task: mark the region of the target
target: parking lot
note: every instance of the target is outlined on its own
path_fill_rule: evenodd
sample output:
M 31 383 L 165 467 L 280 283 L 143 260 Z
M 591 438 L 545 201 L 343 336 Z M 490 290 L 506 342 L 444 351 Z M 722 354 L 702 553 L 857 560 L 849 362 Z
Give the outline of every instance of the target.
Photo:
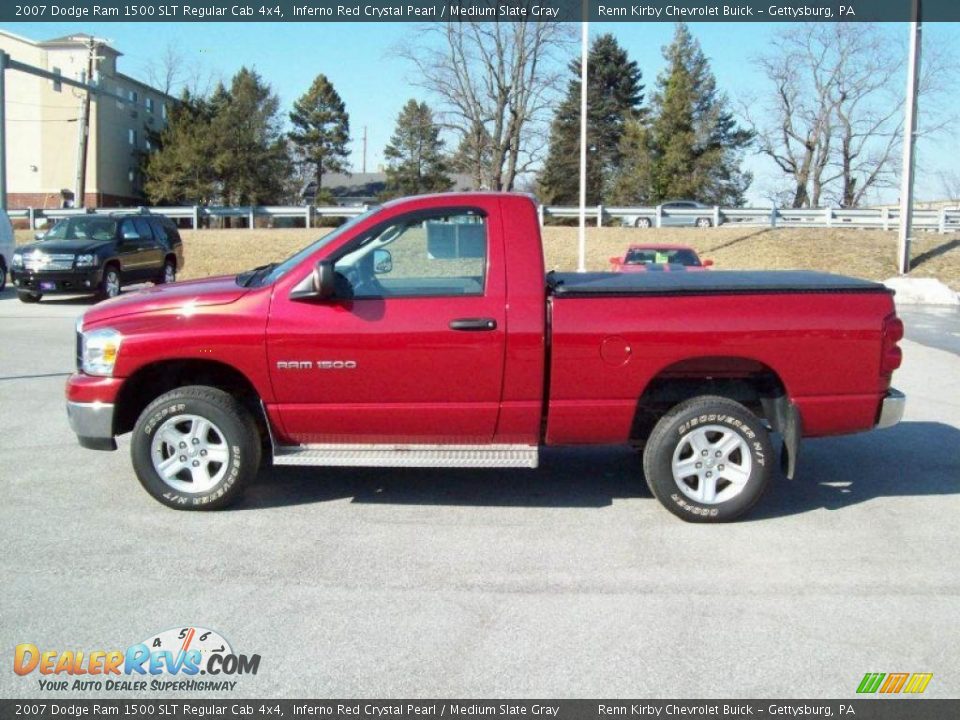
M 20 678 L 9 671 L 13 646 L 26 641 L 48 649 L 121 649 L 169 628 L 196 625 L 222 632 L 237 652 L 262 655 L 259 674 L 240 678 L 235 697 L 673 697 L 852 697 L 865 672 L 933 672 L 926 696 L 960 696 L 960 646 L 957 628 L 960 590 L 960 313 L 909 309 L 905 362 L 894 381 L 909 397 L 905 421 L 893 428 L 855 436 L 804 442 L 797 480 L 779 480 L 745 522 L 699 527 L 682 523 L 653 500 L 642 481 L 639 457 L 626 449 L 550 450 L 537 471 L 469 471 L 266 469 L 239 507 L 218 513 L 181 513 L 164 508 L 142 491 L 132 471 L 126 438 L 116 454 L 82 450 L 67 426 L 62 387 L 74 364 L 73 325 L 88 301 L 45 299 L 40 305 L 22 305 L 10 289 L 0 295 L 0 543 L 0 644 L 7 669 L 0 673 L 0 697 L 41 697 L 36 674 Z

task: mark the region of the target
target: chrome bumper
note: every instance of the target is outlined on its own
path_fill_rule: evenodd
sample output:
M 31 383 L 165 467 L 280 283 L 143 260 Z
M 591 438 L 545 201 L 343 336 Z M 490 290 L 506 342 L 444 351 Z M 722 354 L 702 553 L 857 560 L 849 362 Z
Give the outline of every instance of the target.
M 67 414 L 71 428 L 77 436 L 81 446 L 89 449 L 106 450 L 116 450 L 116 444 L 113 434 L 113 427 L 114 405 L 103 403 L 82 403 L 67 401 Z
M 886 396 L 883 400 L 876 428 L 886 428 L 897 424 L 902 418 L 904 412 L 906 401 L 906 396 L 901 392 L 890 387 Z

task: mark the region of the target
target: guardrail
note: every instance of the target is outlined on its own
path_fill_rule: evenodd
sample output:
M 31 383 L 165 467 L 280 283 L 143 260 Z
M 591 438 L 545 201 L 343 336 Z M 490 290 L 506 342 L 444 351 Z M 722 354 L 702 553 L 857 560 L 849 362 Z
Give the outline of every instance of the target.
M 669 209 L 662 207 L 626 207 L 597 205 L 586 208 L 586 215 L 598 228 L 613 220 L 627 226 L 656 227 L 696 225 L 698 220 L 708 220 L 711 227 L 726 225 L 796 228 L 834 228 L 839 227 L 893 230 L 899 226 L 900 209 L 840 209 L 724 208 L 720 207 Z M 255 228 L 257 217 L 302 219 L 305 227 L 312 227 L 317 219 L 327 217 L 353 217 L 366 211 L 369 206 L 233 206 L 156 206 L 148 210 L 176 219 L 188 221 L 193 229 L 202 229 L 206 220 L 229 218 L 245 219 L 247 228 Z M 960 209 L 941 209 L 935 210 L 915 209 L 913 217 L 914 229 L 941 233 L 960 232 Z M 141 208 L 59 209 L 28 209 L 8 211 L 12 219 L 27 219 L 31 228 L 38 228 L 42 222 L 91 213 L 136 212 Z M 547 218 L 579 218 L 579 208 L 566 206 L 539 206 L 541 226 Z

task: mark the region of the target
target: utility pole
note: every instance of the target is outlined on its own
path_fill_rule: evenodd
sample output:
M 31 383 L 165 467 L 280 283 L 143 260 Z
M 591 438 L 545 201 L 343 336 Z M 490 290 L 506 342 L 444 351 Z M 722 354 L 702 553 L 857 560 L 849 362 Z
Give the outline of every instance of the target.
M 6 153 L 5 98 L 5 78 L 9 57 L 4 51 L 0 50 L 0 209 L 7 210 L 7 172 Z
M 910 262 L 913 216 L 915 167 L 916 163 L 915 152 L 917 129 L 917 109 L 922 41 L 921 0 L 913 0 L 908 63 L 905 116 L 905 132 L 903 152 L 902 181 L 900 197 L 900 216 L 898 246 L 898 271 L 902 276 L 910 271 Z
M 587 110 L 588 54 L 588 43 L 587 0 L 583 1 L 583 17 L 581 39 L 581 52 L 580 143 L 579 194 L 578 262 L 578 272 L 582 273 L 586 271 L 585 258 L 586 243 L 585 238 L 585 221 L 587 142 Z
M 363 128 L 362 151 L 362 173 L 366 174 L 367 160 L 367 127 L 366 124 Z
M 81 208 L 85 206 L 86 169 L 87 163 L 91 94 L 89 88 L 83 94 L 79 133 L 79 139 L 75 205 Z M 90 37 L 88 41 L 88 54 L 86 74 L 80 79 L 87 84 L 92 83 L 97 48 L 96 38 Z

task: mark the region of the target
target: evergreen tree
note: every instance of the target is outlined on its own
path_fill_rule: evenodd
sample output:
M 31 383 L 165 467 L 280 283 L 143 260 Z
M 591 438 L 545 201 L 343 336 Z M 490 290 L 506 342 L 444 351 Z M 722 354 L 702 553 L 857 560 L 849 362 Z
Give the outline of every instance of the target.
M 619 145 L 622 161 L 615 173 L 615 177 L 609 201 L 613 204 L 626 206 L 654 204 L 651 197 L 653 182 L 653 164 L 650 131 L 646 124 L 638 119 L 632 119 L 627 122 Z
M 627 121 L 642 117 L 643 87 L 641 80 L 642 74 L 635 61 L 630 61 L 627 53 L 609 33 L 595 39 L 588 54 L 587 125 L 587 204 L 597 204 L 608 197 L 614 175 L 622 159 L 620 143 Z M 541 195 L 546 203 L 577 203 L 579 191 L 580 93 L 580 62 L 571 61 L 570 70 L 574 76 L 569 82 L 566 96 L 559 107 L 552 123 L 549 152 L 540 179 Z
M 178 103 L 169 106 L 169 118 L 166 127 L 151 137 L 159 149 L 145 156 L 143 168 L 145 179 L 144 190 L 149 201 L 154 204 L 209 204 L 218 197 L 219 183 L 213 164 L 213 159 L 216 153 L 216 139 L 210 129 L 211 117 L 211 108 L 204 98 L 193 97 L 185 91 Z
M 212 114 L 210 126 L 216 145 L 213 166 L 221 183 L 221 196 L 224 203 L 234 205 L 250 205 L 276 202 L 283 196 L 284 182 L 290 171 L 289 158 L 280 126 L 278 98 L 256 72 L 242 67 L 232 79 L 229 90 L 220 84 L 209 101 Z
M 750 131 L 738 127 L 729 109 L 726 96 L 719 92 L 707 58 L 685 24 L 678 23 L 672 43 L 663 50 L 667 66 L 658 79 L 658 88 L 653 100 L 654 118 L 650 128 L 649 143 L 652 167 L 649 201 L 660 202 L 674 198 L 691 198 L 708 204 L 729 205 L 743 205 L 745 193 L 752 179 L 749 173 L 742 172 L 739 167 L 742 151 L 751 143 L 753 136 Z
M 432 112 L 426 103 L 419 103 L 411 98 L 400 112 L 394 133 L 384 152 L 388 165 L 386 172 L 387 178 L 387 194 L 391 196 L 412 195 L 429 192 L 438 192 L 450 189 L 453 183 L 447 174 L 447 163 L 443 155 L 443 141 L 439 138 L 440 128 L 434 121 Z
M 332 84 L 324 74 L 319 74 L 306 93 L 297 100 L 289 117 L 294 129 L 289 132 L 289 138 L 299 150 L 305 162 L 312 170 L 317 183 L 318 193 L 322 187 L 323 174 L 334 172 L 345 172 L 348 168 L 349 119 L 344 103 Z
M 489 189 L 493 186 L 489 174 L 493 164 L 492 139 L 486 128 L 481 124 L 475 124 L 470 131 L 464 133 L 456 151 L 450 159 L 451 169 L 457 172 L 470 175 L 472 180 L 473 190 Z

